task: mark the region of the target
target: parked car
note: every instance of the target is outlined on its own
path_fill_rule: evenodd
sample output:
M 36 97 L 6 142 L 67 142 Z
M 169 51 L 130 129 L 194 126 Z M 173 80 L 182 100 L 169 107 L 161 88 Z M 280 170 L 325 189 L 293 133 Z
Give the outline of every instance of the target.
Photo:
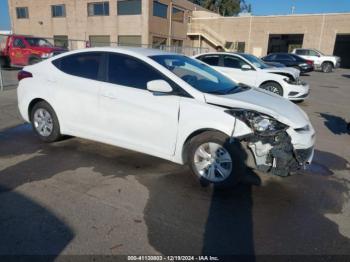
M 314 62 L 315 69 L 320 70 L 321 70 L 325 73 L 329 73 L 333 71 L 333 69 L 338 68 L 340 65 L 341 61 L 340 57 L 334 56 L 328 56 L 315 49 L 297 48 L 292 51 L 292 53 L 297 55 L 307 60 L 310 60 Z
M 2 66 L 21 67 L 28 65 L 34 64 L 42 60 L 67 51 L 66 49 L 53 46 L 49 41 L 44 38 L 34 37 L 30 36 L 16 35 L 4 35 L 0 37 L 0 61 Z
M 284 65 L 284 66 L 291 67 L 298 69 L 301 73 L 305 73 L 312 72 L 314 69 L 314 62 L 311 60 L 307 60 L 299 56 L 294 54 L 282 53 L 272 53 L 262 58 L 263 61 L 267 63 L 272 63 L 270 62 L 277 63 L 275 62 L 280 63 Z
M 269 91 L 294 101 L 301 101 L 307 98 L 309 94 L 309 85 L 306 83 L 300 80 L 300 71 L 293 68 L 280 68 L 268 66 L 260 59 L 250 54 L 240 53 L 234 53 L 216 52 L 214 53 L 208 53 L 195 56 L 195 58 L 204 62 L 212 66 L 216 69 L 224 73 L 236 81 L 247 85 L 261 88 Z
M 21 114 L 26 121 L 31 122 L 34 130 L 41 139 L 46 142 L 57 141 L 63 135 L 76 136 L 117 146 L 159 157 L 180 164 L 188 164 L 196 176 L 206 184 L 226 185 L 237 182 L 246 171 L 244 163 L 249 154 L 256 162 L 255 166 L 273 174 L 284 176 L 310 162 L 313 157 L 315 132 L 306 114 L 296 105 L 281 97 L 266 91 L 239 85 L 230 79 L 204 63 L 182 55 L 163 52 L 159 50 L 136 48 L 93 48 L 84 50 L 69 52 L 25 68 L 19 74 L 18 101 Z

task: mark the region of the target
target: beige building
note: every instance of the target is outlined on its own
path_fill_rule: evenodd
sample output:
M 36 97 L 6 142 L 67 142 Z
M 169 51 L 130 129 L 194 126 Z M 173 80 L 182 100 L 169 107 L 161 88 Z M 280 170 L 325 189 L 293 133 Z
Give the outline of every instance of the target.
M 259 56 L 263 56 L 271 52 L 287 52 L 296 47 L 315 48 L 326 54 L 335 54 L 341 57 L 344 65 L 350 67 L 350 13 L 331 14 L 269 16 L 252 16 L 222 17 L 186 0 L 41 0 L 8 0 L 13 32 L 19 34 L 27 34 L 55 38 L 57 44 L 65 44 L 66 39 L 76 39 L 88 41 L 93 45 L 100 45 L 110 42 L 125 44 L 143 45 L 157 47 L 161 45 L 201 47 L 210 50 L 245 51 Z
M 94 45 L 103 44 L 107 42 L 113 42 L 122 44 L 145 45 L 150 45 L 157 46 L 161 45 L 184 46 L 191 46 L 190 40 L 187 38 L 188 24 L 188 20 L 194 10 L 206 10 L 186 0 L 159 0 L 155 1 L 149 0 L 40 0 L 8 0 L 12 29 L 15 34 L 27 34 L 45 37 L 55 38 L 58 43 L 63 43 L 67 39 L 74 39 L 90 41 Z

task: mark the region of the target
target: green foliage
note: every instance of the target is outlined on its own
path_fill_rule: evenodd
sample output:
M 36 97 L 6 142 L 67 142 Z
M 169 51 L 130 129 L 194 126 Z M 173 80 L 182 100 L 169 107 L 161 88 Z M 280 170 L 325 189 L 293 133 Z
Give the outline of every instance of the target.
M 200 5 L 212 11 L 224 16 L 230 16 L 237 15 L 240 11 L 249 12 L 251 11 L 251 5 L 247 4 L 245 0 L 189 0 L 196 4 Z

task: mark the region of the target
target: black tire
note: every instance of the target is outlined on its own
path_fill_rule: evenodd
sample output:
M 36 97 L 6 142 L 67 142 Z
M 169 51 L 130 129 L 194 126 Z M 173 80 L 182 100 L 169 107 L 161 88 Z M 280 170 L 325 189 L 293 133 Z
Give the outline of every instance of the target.
M 33 65 L 38 63 L 42 60 L 41 59 L 37 57 L 33 57 L 31 58 L 30 58 L 28 63 L 29 65 Z
M 34 105 L 30 113 L 30 118 L 32 126 L 33 129 L 42 141 L 49 143 L 57 141 L 61 139 L 60 127 L 58 119 L 56 114 L 54 110 L 48 103 L 44 101 L 40 101 Z M 35 114 L 39 109 L 43 109 L 47 111 L 50 115 L 52 120 L 53 127 L 52 130 L 48 136 L 44 136 L 40 134 L 36 127 L 34 119 Z
M 194 137 L 190 140 L 187 146 L 187 162 L 194 176 L 198 179 L 202 186 L 207 186 L 212 184 L 216 187 L 224 188 L 231 187 L 237 184 L 245 173 L 246 169 L 245 160 L 247 159 L 247 155 L 242 146 L 238 141 L 230 142 L 230 138 L 226 135 L 222 133 L 213 131 L 208 131 Z M 214 143 L 219 145 L 223 147 L 229 154 L 231 158 L 232 162 L 231 171 L 228 177 L 221 181 L 216 181 L 214 182 L 209 180 L 204 176 L 199 173 L 196 167 L 195 162 L 195 154 L 198 148 L 202 145 L 207 143 Z M 214 172 L 217 174 L 217 171 Z
M 330 62 L 323 62 L 321 68 L 323 73 L 331 73 L 333 70 L 333 64 Z
M 269 91 L 278 95 L 283 96 L 283 88 L 278 83 L 274 82 L 268 82 L 263 84 L 259 87 L 262 89 Z

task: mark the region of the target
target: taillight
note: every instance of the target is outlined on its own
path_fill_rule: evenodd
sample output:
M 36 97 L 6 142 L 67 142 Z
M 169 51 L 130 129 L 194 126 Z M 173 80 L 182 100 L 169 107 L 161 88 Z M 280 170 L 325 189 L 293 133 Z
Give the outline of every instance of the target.
M 32 78 L 33 76 L 30 72 L 24 71 L 23 70 L 19 72 L 17 77 L 18 79 L 18 81 L 20 81 L 26 78 Z
M 314 62 L 310 60 L 307 60 L 306 63 L 313 66 L 314 64 Z

